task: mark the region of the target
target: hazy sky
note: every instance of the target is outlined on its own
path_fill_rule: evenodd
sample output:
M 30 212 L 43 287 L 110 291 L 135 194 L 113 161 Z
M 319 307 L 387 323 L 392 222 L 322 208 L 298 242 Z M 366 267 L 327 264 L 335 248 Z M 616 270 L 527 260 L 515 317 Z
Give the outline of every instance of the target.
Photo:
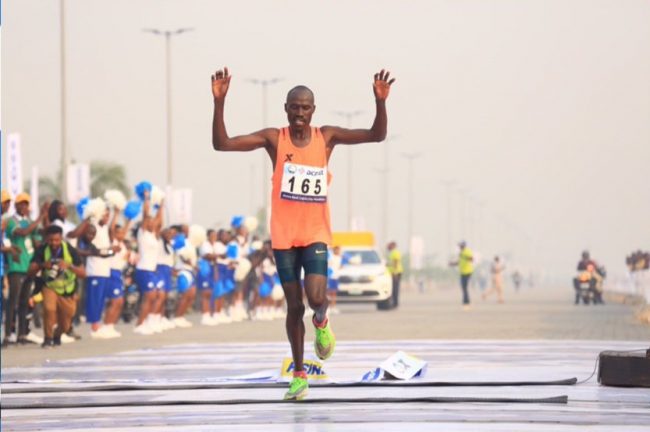
M 633 249 L 650 247 L 650 2 L 645 0 L 579 1 L 338 1 L 318 2 L 292 1 L 104 0 L 66 0 L 68 126 L 70 154 L 76 161 L 111 160 L 125 164 L 131 183 L 146 179 L 162 185 L 165 181 L 165 79 L 163 38 L 142 32 L 141 28 L 196 28 L 172 42 L 173 79 L 174 173 L 176 186 L 193 188 L 195 221 L 205 225 L 228 222 L 234 213 L 250 213 L 262 201 L 262 153 L 215 153 L 211 147 L 212 100 L 208 76 L 218 67 L 229 65 L 233 75 L 225 119 L 231 136 L 262 128 L 261 88 L 245 81 L 249 78 L 284 78 L 269 89 L 269 126 L 283 126 L 286 122 L 282 107 L 287 90 L 298 83 L 310 86 L 316 94 L 315 124 L 346 124 L 335 110 L 363 110 L 353 121 L 353 127 L 370 127 L 374 114 L 371 76 L 383 66 L 398 77 L 388 102 L 389 132 L 397 137 L 388 144 L 370 144 L 353 148 L 353 210 L 373 231 L 381 232 L 381 169 L 386 145 L 389 157 L 389 236 L 404 245 L 406 237 L 408 170 L 404 152 L 420 153 L 413 166 L 414 200 L 414 233 L 425 237 L 426 249 L 441 258 L 448 254 L 447 196 L 441 180 L 456 179 L 451 207 L 453 241 L 466 237 L 487 256 L 508 251 L 519 264 L 564 273 L 572 271 L 581 249 L 588 248 L 613 271 L 622 270 L 624 256 Z M 2 1 L 2 140 L 9 131 L 22 133 L 25 172 L 35 164 L 48 176 L 58 170 L 60 153 L 59 1 L 49 0 Z M 334 178 L 330 193 L 334 230 L 347 227 L 347 149 L 337 148 L 330 165 Z M 459 189 L 472 198 L 464 207 Z

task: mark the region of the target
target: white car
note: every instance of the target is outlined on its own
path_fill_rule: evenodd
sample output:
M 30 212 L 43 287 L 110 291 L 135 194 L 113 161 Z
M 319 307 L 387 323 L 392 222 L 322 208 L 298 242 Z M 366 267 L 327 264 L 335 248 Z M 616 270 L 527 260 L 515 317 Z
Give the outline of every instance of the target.
M 392 280 L 381 257 L 377 250 L 371 247 L 358 247 L 347 246 L 341 247 L 342 265 L 339 271 L 339 283 L 337 293 L 337 302 L 376 302 L 379 309 L 389 309 L 392 292 Z

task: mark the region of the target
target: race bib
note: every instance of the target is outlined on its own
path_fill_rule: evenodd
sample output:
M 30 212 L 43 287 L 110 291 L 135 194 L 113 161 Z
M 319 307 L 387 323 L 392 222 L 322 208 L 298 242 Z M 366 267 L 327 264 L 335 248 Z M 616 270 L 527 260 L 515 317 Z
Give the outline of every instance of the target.
M 288 162 L 284 164 L 280 196 L 283 199 L 294 201 L 318 203 L 325 203 L 327 200 L 327 167 L 316 167 L 305 165 L 301 165 Z

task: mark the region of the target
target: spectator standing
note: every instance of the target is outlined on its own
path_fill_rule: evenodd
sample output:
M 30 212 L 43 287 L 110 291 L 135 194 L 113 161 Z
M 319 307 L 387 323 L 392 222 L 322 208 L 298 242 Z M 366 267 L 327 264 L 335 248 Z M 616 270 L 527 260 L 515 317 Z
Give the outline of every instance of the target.
M 35 222 L 29 219 L 30 196 L 26 193 L 21 193 L 16 196 L 15 205 L 16 214 L 9 218 L 6 225 L 6 234 L 12 245 L 19 249 L 20 253 L 15 256 L 9 255 L 7 272 L 9 285 L 9 293 L 5 311 L 5 338 L 2 345 L 14 342 L 23 343 L 42 343 L 42 339 L 29 331 L 27 317 L 29 309 L 30 285 L 26 287 L 24 283 L 35 248 L 39 244 L 41 239 L 36 231 L 39 225 L 44 219 L 46 215 L 44 206 Z M 17 338 L 14 334 L 17 309 L 17 332 Z
M 498 303 L 504 303 L 503 292 L 503 274 L 505 267 L 501 261 L 499 256 L 495 256 L 490 268 L 491 274 L 491 280 L 492 284 L 491 288 L 484 292 L 482 296 L 483 300 L 486 300 L 492 293 L 496 293 L 498 298 Z
M 393 308 L 397 308 L 399 304 L 399 295 L 401 278 L 403 271 L 403 267 L 401 253 L 397 248 L 397 244 L 393 241 L 388 244 L 388 270 L 391 275 L 392 281 L 392 295 L 391 299 Z
M 463 310 L 470 310 L 470 298 L 468 290 L 469 283 L 474 270 L 473 253 L 465 241 L 461 241 L 458 245 L 460 250 L 457 260 L 450 263 L 453 266 L 458 266 L 460 275 L 460 280 L 462 292 L 462 296 Z

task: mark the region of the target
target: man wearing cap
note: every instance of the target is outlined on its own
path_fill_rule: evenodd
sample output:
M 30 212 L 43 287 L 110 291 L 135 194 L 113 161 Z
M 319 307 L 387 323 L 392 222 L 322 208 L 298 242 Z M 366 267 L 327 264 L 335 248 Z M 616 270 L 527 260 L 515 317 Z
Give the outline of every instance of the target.
M 470 306 L 470 301 L 468 289 L 469 281 L 473 273 L 473 252 L 470 250 L 465 241 L 461 241 L 458 245 L 460 249 L 458 260 L 450 263 L 453 266 L 458 266 L 460 274 L 460 279 L 463 296 L 463 310 L 469 310 Z
M 3 345 L 13 342 L 12 333 L 15 321 L 15 312 L 18 308 L 17 342 L 22 343 L 34 342 L 39 343 L 43 341 L 36 338 L 28 330 L 28 316 L 30 286 L 23 287 L 23 283 L 27 273 L 35 248 L 40 242 L 40 237 L 35 230 L 44 218 L 46 213 L 42 207 L 39 217 L 34 222 L 29 219 L 30 196 L 26 193 L 19 193 L 15 199 L 15 206 L 16 214 L 9 218 L 6 225 L 6 234 L 12 244 L 20 249 L 20 253 L 16 257 L 10 256 L 8 262 L 8 269 L 9 295 L 5 310 L 6 317 L 5 324 L 5 338 Z
M 17 261 L 20 251 L 16 246 L 12 245 L 7 241 L 5 245 L 5 231 L 9 217 L 5 217 L 11 204 L 11 195 L 5 190 L 3 188 L 1 192 L 2 196 L 2 208 L 1 212 L 2 216 L 2 222 L 0 234 L 0 286 L 4 287 L 5 265 L 5 261 L 4 254 L 11 254 Z

